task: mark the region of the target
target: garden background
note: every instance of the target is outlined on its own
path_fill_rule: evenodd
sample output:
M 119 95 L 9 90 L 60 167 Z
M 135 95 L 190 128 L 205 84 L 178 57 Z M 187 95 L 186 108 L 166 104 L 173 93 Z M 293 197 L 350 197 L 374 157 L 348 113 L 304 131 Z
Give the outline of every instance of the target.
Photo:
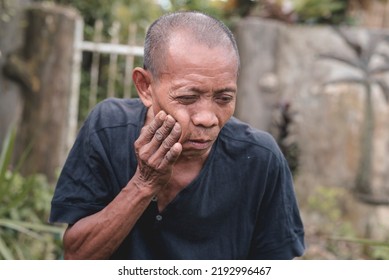
M 64 225 L 51 225 L 47 223 L 52 195 L 57 177 L 78 129 L 94 104 L 110 96 L 124 98 L 137 96 L 128 75 L 133 65 L 141 65 L 144 34 L 151 22 L 164 13 L 179 10 L 197 10 L 206 12 L 224 21 L 235 32 L 241 56 L 241 68 L 236 116 L 256 127 L 270 132 L 276 139 L 290 165 L 306 231 L 307 252 L 301 259 L 389 259 L 389 125 L 388 121 L 389 79 L 389 1 L 337 0 L 145 0 L 141 1 L 121 0 L 60 0 L 54 1 L 0 0 L 0 142 L 1 146 L 0 169 L 0 259 L 62 259 L 61 239 L 64 229 Z

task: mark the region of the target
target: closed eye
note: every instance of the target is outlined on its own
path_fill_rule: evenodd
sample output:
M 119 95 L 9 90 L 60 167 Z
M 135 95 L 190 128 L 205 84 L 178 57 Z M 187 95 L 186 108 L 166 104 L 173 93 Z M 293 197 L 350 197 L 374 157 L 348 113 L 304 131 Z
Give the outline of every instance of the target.
M 227 104 L 233 101 L 234 99 L 235 98 L 231 95 L 221 95 L 223 96 L 218 96 L 215 98 L 216 102 L 220 103 L 221 104 Z
M 197 101 L 198 100 L 198 96 L 196 95 L 181 95 L 183 96 L 179 96 L 175 97 L 175 100 L 182 104 L 187 105 L 191 104 Z

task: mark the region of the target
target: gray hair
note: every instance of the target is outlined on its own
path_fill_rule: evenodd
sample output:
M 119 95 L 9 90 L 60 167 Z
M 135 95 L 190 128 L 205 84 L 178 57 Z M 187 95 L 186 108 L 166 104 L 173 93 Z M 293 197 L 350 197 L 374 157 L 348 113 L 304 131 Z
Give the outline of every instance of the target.
M 236 41 L 230 29 L 222 22 L 206 14 L 194 11 L 192 12 L 182 11 L 164 15 L 155 21 L 149 28 L 146 34 L 144 50 L 144 69 L 149 70 L 153 76 L 158 79 L 161 69 L 164 64 L 166 57 L 166 52 L 171 36 L 175 31 L 182 30 L 189 30 L 194 39 L 200 43 L 205 44 L 210 47 L 221 46 L 228 48 L 232 47 L 236 54 L 237 64 L 238 70 L 239 68 L 240 60 Z

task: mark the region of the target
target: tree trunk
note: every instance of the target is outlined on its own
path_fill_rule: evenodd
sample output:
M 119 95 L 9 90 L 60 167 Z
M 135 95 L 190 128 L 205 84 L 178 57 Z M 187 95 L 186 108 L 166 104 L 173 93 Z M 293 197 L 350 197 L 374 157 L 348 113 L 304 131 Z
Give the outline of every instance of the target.
M 26 13 L 27 26 L 25 34 L 25 46 L 20 54 L 14 54 L 9 57 L 5 70 L 8 76 L 19 82 L 24 87 L 24 107 L 21 125 L 18 132 L 16 154 L 16 161 L 20 160 L 22 154 L 29 150 L 28 156 L 22 164 L 22 174 L 44 173 L 52 182 L 56 177 L 56 171 L 62 165 L 67 152 L 67 135 L 71 132 L 69 126 L 70 117 L 75 116 L 69 116 L 70 104 L 76 104 L 72 100 L 72 74 L 75 40 L 75 29 L 81 20 L 78 13 L 73 9 L 44 4 L 42 5 L 35 5 L 28 9 Z
M 24 21 L 23 12 L 26 6 L 30 4 L 32 0 L 16 0 L 12 1 L 7 1 L 0 5 L 0 148 L 10 128 L 10 125 L 19 123 L 23 106 L 23 100 L 21 94 L 21 90 L 18 84 L 8 79 L 3 75 L 3 71 L 1 71 L 5 65 L 8 54 L 23 46 L 23 30 L 22 25 Z

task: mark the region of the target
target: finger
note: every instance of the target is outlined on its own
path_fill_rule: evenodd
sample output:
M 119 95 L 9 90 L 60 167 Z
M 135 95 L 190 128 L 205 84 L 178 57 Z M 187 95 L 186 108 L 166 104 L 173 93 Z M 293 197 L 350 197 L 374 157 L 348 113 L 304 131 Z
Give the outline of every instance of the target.
M 164 168 L 168 166 L 168 165 L 172 165 L 178 158 L 182 151 L 182 147 L 181 143 L 178 142 L 177 141 L 165 155 L 159 167 L 160 168 Z
M 137 145 L 142 146 L 150 142 L 151 140 L 154 136 L 156 132 L 163 124 L 167 116 L 167 115 L 164 111 L 160 111 L 151 122 L 149 125 L 143 127 L 141 131 L 140 135 L 136 142 L 137 142 Z
M 165 120 L 162 126 L 156 131 L 154 136 L 153 139 L 154 143 L 159 146 L 162 141 L 168 137 L 174 126 L 176 122 L 174 118 L 169 115 L 165 118 Z
M 174 126 L 173 127 L 168 134 L 161 143 L 158 143 L 158 146 L 149 160 L 152 162 L 156 163 L 157 166 L 161 163 L 163 159 L 166 155 L 178 141 L 181 135 L 181 127 L 178 122 L 175 122 Z

